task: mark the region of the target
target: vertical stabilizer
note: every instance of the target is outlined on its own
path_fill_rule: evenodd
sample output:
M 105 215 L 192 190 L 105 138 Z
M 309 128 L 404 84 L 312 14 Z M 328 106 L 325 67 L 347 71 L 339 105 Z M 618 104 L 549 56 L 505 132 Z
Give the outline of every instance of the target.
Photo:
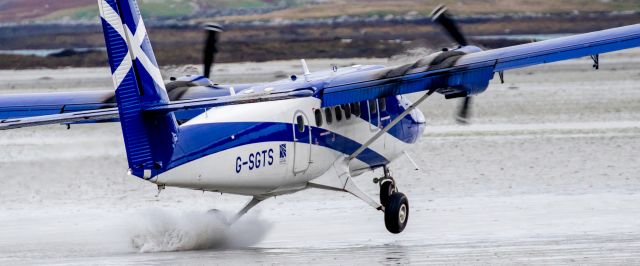
M 125 144 L 129 166 L 132 174 L 149 180 L 162 172 L 163 166 L 167 164 L 173 151 L 173 146 L 177 133 L 178 127 L 173 114 L 154 115 L 146 114 L 142 111 L 145 106 L 149 106 L 168 103 L 169 101 L 161 74 L 152 49 L 144 23 L 135 0 L 98 0 L 102 22 L 106 46 L 110 64 Z

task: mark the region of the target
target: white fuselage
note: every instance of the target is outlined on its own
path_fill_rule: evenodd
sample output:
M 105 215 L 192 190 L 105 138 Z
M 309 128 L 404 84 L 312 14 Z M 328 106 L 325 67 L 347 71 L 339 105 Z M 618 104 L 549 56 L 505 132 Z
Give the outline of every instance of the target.
M 332 123 L 328 123 L 327 113 L 317 98 L 306 97 L 293 99 L 220 107 L 211 109 L 181 126 L 186 129 L 216 126 L 246 128 L 242 131 L 227 133 L 217 137 L 225 139 L 224 144 L 230 148 L 223 148 L 199 159 L 186 163 L 161 174 L 152 181 L 160 185 L 171 186 L 244 195 L 273 195 L 289 193 L 306 188 L 308 182 L 324 174 L 338 158 L 342 158 L 373 137 L 391 117 L 380 112 L 378 107 L 365 102 L 361 110 L 375 110 L 379 115 L 373 123 L 368 120 L 373 119 L 371 114 L 353 115 L 347 120 L 343 111 L 341 121 L 337 121 L 335 107 L 331 108 Z M 410 145 L 387 133 L 371 145 L 367 151 L 374 157 L 382 156 L 386 163 L 395 159 Z M 364 162 L 359 157 L 349 163 L 348 168 L 353 176 L 379 166 Z M 413 113 L 419 123 L 425 122 L 421 113 Z M 320 126 L 316 121 L 316 109 L 321 111 Z M 398 101 L 407 106 L 407 101 L 398 96 Z M 212 134 L 217 134 L 223 130 L 214 130 Z

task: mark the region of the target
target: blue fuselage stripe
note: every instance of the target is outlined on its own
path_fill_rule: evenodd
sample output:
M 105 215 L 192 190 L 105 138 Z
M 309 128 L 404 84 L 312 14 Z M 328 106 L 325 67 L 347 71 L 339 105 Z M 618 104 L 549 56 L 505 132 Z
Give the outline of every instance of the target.
M 180 137 L 177 143 L 173 158 L 168 168 L 174 168 L 200 158 L 230 149 L 250 144 L 269 142 L 294 142 L 294 125 L 288 123 L 266 122 L 230 122 L 228 123 L 216 123 L 185 126 L 181 128 Z M 309 138 L 308 127 L 303 133 L 299 134 L 296 141 L 324 147 L 346 154 L 351 154 L 362 145 L 356 141 L 326 129 L 311 127 L 311 142 Z M 369 148 L 356 158 L 372 167 L 383 165 L 389 162 L 385 157 Z
M 251 144 L 269 142 L 294 142 L 294 127 L 293 123 L 271 122 L 225 122 L 223 123 L 211 123 L 191 125 L 186 124 L 180 128 L 172 158 L 163 171 L 167 171 L 171 169 L 198 159 L 226 150 Z M 349 155 L 356 151 L 362 144 L 350 138 L 324 128 L 316 127 L 311 127 L 311 135 L 306 128 L 304 132 L 295 132 L 296 141 L 303 143 L 324 147 Z M 360 102 L 361 117 L 353 115 L 353 119 L 358 119 L 358 123 L 365 122 L 373 132 L 386 126 L 394 119 L 398 117 L 405 110 L 396 97 L 386 97 L 386 109 L 370 114 L 367 102 Z M 415 143 L 424 130 L 424 124 L 418 123 L 409 114 L 387 132 L 390 136 L 408 144 Z M 388 164 L 390 159 L 368 148 L 356 158 L 372 167 L 376 167 Z M 333 121 L 337 123 L 344 123 L 339 121 Z

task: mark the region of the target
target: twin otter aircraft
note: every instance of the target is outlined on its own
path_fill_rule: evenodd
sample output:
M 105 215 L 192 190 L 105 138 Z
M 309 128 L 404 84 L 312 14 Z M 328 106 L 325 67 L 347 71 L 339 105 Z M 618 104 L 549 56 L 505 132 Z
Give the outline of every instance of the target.
M 599 54 L 640 46 L 640 25 L 630 26 L 487 51 L 469 45 L 443 6 L 434 10 L 433 21 L 443 26 L 459 46 L 417 59 L 414 64 L 392 67 L 361 65 L 311 73 L 302 60 L 303 73 L 284 80 L 260 84 L 215 85 L 205 76 L 177 78 L 166 84 L 160 72 L 136 0 L 99 0 L 99 6 L 115 92 L 60 93 L 0 96 L 0 129 L 10 129 L 37 125 L 112 122 L 121 122 L 130 174 L 157 184 L 161 188 L 169 186 L 252 196 L 252 200 L 228 223 L 233 223 L 250 209 L 269 197 L 302 191 L 312 188 L 349 192 L 384 214 L 386 228 L 392 233 L 402 233 L 409 219 L 409 203 L 407 197 L 397 190 L 396 179 L 389 175 L 388 164 L 399 157 L 420 139 L 425 129 L 425 117 L 416 107 L 435 92 L 448 98 L 466 98 L 460 114 L 466 114 L 471 96 L 484 92 L 497 72 L 500 77 L 507 70 L 586 56 L 590 56 L 598 67 Z M 380 201 L 376 200 L 362 192 L 353 181 L 354 176 L 383 167 L 384 176 L 374 179 L 380 185 Z M 421 93 L 421 97 L 414 103 L 409 102 L 402 94 Z

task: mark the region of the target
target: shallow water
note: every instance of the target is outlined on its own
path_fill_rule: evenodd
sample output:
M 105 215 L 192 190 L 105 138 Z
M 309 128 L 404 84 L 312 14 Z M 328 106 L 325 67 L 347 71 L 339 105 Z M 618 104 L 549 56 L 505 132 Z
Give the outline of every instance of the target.
M 597 72 L 591 70 L 587 59 L 507 73 L 507 84 L 493 84 L 490 90 L 476 99 L 474 107 L 474 125 L 467 127 L 454 126 L 451 120 L 458 102 L 431 98 L 422 108 L 427 116 L 429 125 L 424 138 L 409 153 L 422 168 L 417 172 L 405 157 L 391 165 L 400 189 L 407 194 L 411 203 L 410 224 L 402 235 L 390 235 L 384 228 L 382 214 L 346 193 L 311 190 L 267 200 L 232 228 L 226 227 L 219 216 L 206 212 L 214 207 L 227 215 L 239 209 L 248 198 L 169 188 L 158 195 L 154 185 L 126 176 L 126 162 L 118 125 L 76 126 L 69 131 L 59 125 L 0 132 L 0 264 L 99 265 L 248 264 L 401 264 L 634 264 L 640 262 L 640 160 L 637 152 L 640 148 L 640 51 L 634 51 L 605 56 L 610 60 Z M 108 87 L 109 78 L 100 76 L 101 70 L 81 69 L 82 79 L 68 69 L 19 72 L 0 71 L 0 89 L 13 85 L 29 91 L 46 82 L 36 77 L 51 77 L 52 90 L 99 88 Z M 254 64 L 260 73 L 250 79 L 272 79 L 282 69 L 295 69 L 294 62 L 285 61 Z M 370 180 L 379 173 L 362 175 L 357 181 L 365 191 L 376 197 L 378 189 Z M 241 69 L 242 64 L 219 65 L 220 70 Z M 310 64 L 315 67 L 333 60 L 327 60 Z M 220 79 L 239 78 L 231 75 Z

